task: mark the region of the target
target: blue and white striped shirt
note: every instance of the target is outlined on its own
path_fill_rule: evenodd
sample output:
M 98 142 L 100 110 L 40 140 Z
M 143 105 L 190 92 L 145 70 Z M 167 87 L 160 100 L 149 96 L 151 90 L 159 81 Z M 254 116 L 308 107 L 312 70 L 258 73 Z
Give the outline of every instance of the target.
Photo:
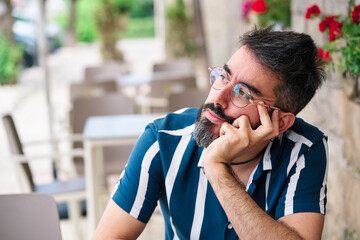
M 129 159 L 127 166 L 114 190 L 112 198 L 121 208 L 142 222 L 147 223 L 159 201 L 165 222 L 165 231 L 166 239 L 238 239 L 231 225 L 201 167 L 201 156 L 204 149 L 197 146 L 193 137 L 194 123 L 199 109 L 187 109 L 180 113 L 172 113 L 149 124 L 135 146 Z M 246 190 L 262 209 L 274 219 L 278 219 L 286 215 L 302 212 L 315 212 L 325 214 L 326 198 L 327 152 L 327 140 L 323 133 L 313 126 L 297 118 L 293 126 L 283 134 L 269 144 L 262 158 L 250 177 Z

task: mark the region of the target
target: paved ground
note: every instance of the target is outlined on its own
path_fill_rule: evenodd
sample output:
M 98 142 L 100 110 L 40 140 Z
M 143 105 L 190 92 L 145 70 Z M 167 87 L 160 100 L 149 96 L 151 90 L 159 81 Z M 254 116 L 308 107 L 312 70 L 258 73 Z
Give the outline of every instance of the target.
M 35 67 L 30 69 L 25 70 L 16 86 L 0 86 L 0 114 L 2 115 L 8 112 L 12 113 L 21 138 L 23 142 L 27 142 L 41 139 L 45 139 L 49 137 L 49 128 L 45 92 L 40 69 Z M 71 107 L 69 100 L 68 87 L 70 83 L 82 81 L 85 66 L 97 65 L 101 63 L 101 57 L 96 44 L 79 44 L 75 47 L 69 48 L 63 48 L 48 57 L 49 74 L 51 85 L 52 107 L 54 114 L 55 133 L 61 135 L 66 134 L 68 127 L 68 114 Z M 150 74 L 153 62 L 162 60 L 164 56 L 160 42 L 154 39 L 135 39 L 133 40 L 124 40 L 119 43 L 118 47 L 123 50 L 126 60 L 129 64 L 132 73 L 141 74 Z M 0 123 L 0 194 L 11 193 L 17 193 L 21 191 L 12 165 L 8 158 L 8 154 L 7 140 L 4 133 L 3 125 Z M 151 221 L 141 238 L 144 239 L 161 239 L 164 235 L 161 217 L 157 214 Z M 45 162 L 40 162 L 32 165 L 35 174 L 34 178 L 37 183 L 47 182 L 51 179 L 50 166 Z M 64 220 L 61 224 L 64 240 L 75 240 L 74 233 L 70 222 Z M 46 153 L 50 149 L 42 150 L 38 149 L 26 152 L 32 154 Z M 84 232 L 86 228 L 86 219 L 83 219 L 81 226 Z

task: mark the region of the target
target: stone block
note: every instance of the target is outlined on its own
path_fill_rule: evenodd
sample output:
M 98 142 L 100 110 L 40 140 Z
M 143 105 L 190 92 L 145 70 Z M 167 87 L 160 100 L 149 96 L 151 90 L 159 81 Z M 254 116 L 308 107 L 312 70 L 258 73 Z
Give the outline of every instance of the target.
M 346 228 L 346 223 L 344 213 L 346 204 L 344 196 L 346 191 L 344 187 L 344 176 L 347 174 L 345 160 L 342 153 L 343 151 L 343 139 L 330 133 L 328 142 L 329 150 L 328 180 L 327 197 L 327 212 L 325 218 L 325 224 L 323 234 L 323 239 L 332 240 L 337 240 L 343 238 L 343 233 Z
M 340 103 L 342 112 L 341 117 L 342 115 L 342 124 L 343 134 L 345 141 L 345 155 L 348 160 L 350 165 L 354 170 L 356 172 L 360 175 L 360 163 L 359 159 L 360 153 L 360 106 L 359 104 L 349 100 L 346 96 L 342 95 Z
M 326 14 L 336 15 L 341 14 L 347 14 L 348 12 L 348 0 L 325 0 L 327 1 L 323 1 L 323 3 L 322 7 L 320 7 L 323 13 Z
M 353 171 L 355 170 L 351 167 L 349 167 L 347 173 L 344 177 L 344 187 L 345 191 L 344 200 L 346 206 L 343 213 L 346 217 L 346 223 L 347 227 L 346 230 L 352 232 L 354 231 L 360 234 L 360 209 L 359 205 L 360 201 L 359 202 L 360 196 L 360 178 L 358 174 Z

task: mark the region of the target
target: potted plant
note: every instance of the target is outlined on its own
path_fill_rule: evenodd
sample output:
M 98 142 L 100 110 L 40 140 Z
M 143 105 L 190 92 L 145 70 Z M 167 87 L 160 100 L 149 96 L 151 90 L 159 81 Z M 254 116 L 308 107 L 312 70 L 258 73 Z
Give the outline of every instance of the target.
M 123 62 L 124 60 L 122 52 L 116 48 L 116 44 L 119 38 L 119 34 L 125 31 L 127 27 L 128 17 L 128 13 L 131 6 L 131 0 L 100 0 L 100 6 L 95 13 L 95 17 L 101 43 L 101 52 L 103 57 L 105 61 L 114 61 L 112 60 Z
M 186 12 L 187 9 L 183 0 L 176 0 L 176 2 L 172 5 L 167 6 L 166 11 L 166 19 L 167 23 L 166 30 L 166 48 L 168 55 L 175 58 L 180 57 L 192 57 L 196 55 L 197 47 L 195 41 L 195 35 L 192 21 Z
M 320 18 L 319 31 L 328 37 L 328 42 L 319 48 L 319 55 L 324 62 L 329 65 L 332 70 L 335 70 L 336 65 L 345 78 L 344 85 L 345 92 L 350 99 L 359 99 L 360 95 L 359 87 L 360 67 L 360 5 L 354 6 L 353 1 L 349 1 L 349 10 L 347 16 L 337 15 L 328 15 L 322 14 L 321 10 L 316 4 L 309 7 L 305 14 L 305 19 Z

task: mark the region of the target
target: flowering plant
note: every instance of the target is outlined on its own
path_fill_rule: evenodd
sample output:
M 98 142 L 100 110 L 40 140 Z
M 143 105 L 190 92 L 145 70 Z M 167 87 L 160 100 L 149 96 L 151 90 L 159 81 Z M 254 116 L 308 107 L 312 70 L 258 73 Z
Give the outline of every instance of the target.
M 242 11 L 242 15 L 244 20 L 248 20 L 248 16 L 251 11 L 252 11 L 258 14 L 262 14 L 266 12 L 267 8 L 266 3 L 264 0 L 243 0 L 242 4 L 241 5 Z
M 253 13 L 257 14 L 258 19 L 258 23 L 260 27 L 264 27 L 272 24 L 281 22 L 284 27 L 290 27 L 290 21 L 291 17 L 290 10 L 290 0 L 243 0 L 241 5 L 242 11 L 242 15 L 244 20 L 248 20 L 249 13 Z
M 350 3 L 349 10 L 349 14 L 345 16 L 339 15 L 323 15 L 320 9 L 317 5 L 313 5 L 308 8 L 305 14 L 305 19 L 320 18 L 319 29 L 320 32 L 327 34 L 328 38 L 328 43 L 324 44 L 319 50 L 319 56 L 323 59 L 325 63 L 329 64 L 334 71 L 334 65 L 337 64 L 342 72 L 347 74 L 350 73 L 353 77 L 358 78 L 360 74 L 360 20 L 359 22 L 360 14 L 360 5 L 355 6 Z M 334 62 L 335 53 L 338 53 L 338 61 Z

